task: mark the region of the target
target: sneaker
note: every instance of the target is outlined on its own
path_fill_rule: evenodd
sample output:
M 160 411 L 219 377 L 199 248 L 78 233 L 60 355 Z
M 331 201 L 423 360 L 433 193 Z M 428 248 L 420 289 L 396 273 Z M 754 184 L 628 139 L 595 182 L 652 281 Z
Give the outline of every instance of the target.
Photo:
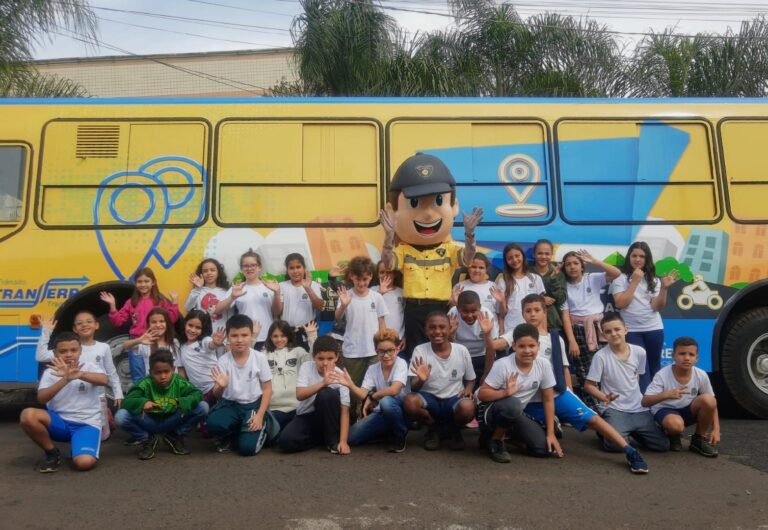
M 473 429 L 477 429 L 479 426 L 477 419 L 475 418 L 465 426 L 466 428 Z
M 340 454 L 340 452 L 338 448 L 338 444 L 336 445 L 328 445 L 327 448 L 330 453 L 336 455 Z
M 174 455 L 188 455 L 192 452 L 186 447 L 183 436 L 174 436 L 167 433 L 163 438 L 164 443 L 166 444 Z
M 425 434 L 423 444 L 425 450 L 432 451 L 440 449 L 440 434 L 433 424 L 433 426 L 429 426 Z
M 57 448 L 54 453 L 45 453 L 44 457 L 36 464 L 36 469 L 41 473 L 52 473 L 57 471 L 59 466 L 61 462 L 61 456 L 60 452 Z
M 214 445 L 217 452 L 223 454 L 232 452 L 232 440 L 229 438 L 216 438 L 214 441 Z
M 670 446 L 669 450 L 673 452 L 679 452 L 683 450 L 682 440 L 681 435 L 672 435 L 668 437 L 669 439 Z
M 139 439 L 134 437 L 129 437 L 129 438 L 125 440 L 124 445 L 127 446 L 138 446 L 142 444 L 142 440 Z
M 647 474 L 649 470 L 648 466 L 640 454 L 635 448 L 631 452 L 626 454 L 626 459 L 632 473 L 639 474 Z
M 393 436 L 389 445 L 388 451 L 392 453 L 401 453 L 405 451 L 406 447 L 406 443 L 407 433 L 406 434 Z
M 497 440 L 491 439 L 489 445 L 490 456 L 493 461 L 500 463 L 511 463 L 511 456 L 506 449 L 505 444 L 503 440 Z
M 465 441 L 462 433 L 460 429 L 457 429 L 451 433 L 449 445 L 450 449 L 457 451 L 465 449 Z
M 561 423 L 558 417 L 554 415 L 554 433 L 556 437 L 556 439 L 560 440 L 563 436 L 563 432 Z
M 709 443 L 706 438 L 701 436 L 695 433 L 692 437 L 689 448 L 690 451 L 698 453 L 703 456 L 712 458 L 717 457 L 719 453 L 718 450 Z
M 158 436 L 151 436 L 151 437 L 141 442 L 141 448 L 138 454 L 138 458 L 142 460 L 148 460 L 154 458 L 156 449 L 158 442 Z

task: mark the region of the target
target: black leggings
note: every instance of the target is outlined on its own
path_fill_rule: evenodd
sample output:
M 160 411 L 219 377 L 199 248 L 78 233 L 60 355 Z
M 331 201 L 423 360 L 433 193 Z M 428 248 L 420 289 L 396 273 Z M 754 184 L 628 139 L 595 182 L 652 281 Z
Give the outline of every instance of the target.
M 508 436 L 524 444 L 526 453 L 532 456 L 541 457 L 549 456 L 545 433 L 540 424 L 526 416 L 523 412 L 524 407 L 519 399 L 513 396 L 502 399 L 491 403 L 485 411 L 485 425 L 491 432 L 497 428 L 504 428 Z

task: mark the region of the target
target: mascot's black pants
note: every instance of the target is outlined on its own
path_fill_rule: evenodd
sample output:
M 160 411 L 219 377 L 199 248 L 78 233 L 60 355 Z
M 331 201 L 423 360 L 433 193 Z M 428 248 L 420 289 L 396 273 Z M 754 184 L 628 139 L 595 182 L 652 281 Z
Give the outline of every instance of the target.
M 429 342 L 425 334 L 425 327 L 427 315 L 433 311 L 440 311 L 447 312 L 449 308 L 449 301 L 445 301 L 429 299 L 416 299 L 406 298 L 404 309 L 405 333 L 406 346 L 401 354 L 409 363 L 415 347 L 425 342 Z

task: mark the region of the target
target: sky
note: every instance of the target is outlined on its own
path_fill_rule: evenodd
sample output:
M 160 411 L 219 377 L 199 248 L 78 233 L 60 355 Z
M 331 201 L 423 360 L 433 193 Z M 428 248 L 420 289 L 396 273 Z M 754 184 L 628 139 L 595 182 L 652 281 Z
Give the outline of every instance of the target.
M 298 0 L 92 0 L 90 4 L 99 18 L 99 46 L 87 45 L 65 29 L 39 43 L 35 50 L 35 59 L 47 59 L 111 55 L 156 54 L 275 48 L 291 46 L 290 26 L 293 18 L 302 11 Z M 672 2 L 665 0 L 522 0 L 513 4 L 523 18 L 546 11 L 581 17 L 591 17 L 617 33 L 618 40 L 629 49 L 648 31 L 658 32 L 668 27 L 675 27 L 678 33 L 693 34 L 700 32 L 724 33 L 729 26 L 737 31 L 742 20 L 749 20 L 761 13 L 768 13 L 768 3 L 764 0 L 676 0 Z M 379 4 L 404 28 L 411 33 L 438 30 L 454 26 L 455 20 L 449 14 L 446 0 L 378 0 Z

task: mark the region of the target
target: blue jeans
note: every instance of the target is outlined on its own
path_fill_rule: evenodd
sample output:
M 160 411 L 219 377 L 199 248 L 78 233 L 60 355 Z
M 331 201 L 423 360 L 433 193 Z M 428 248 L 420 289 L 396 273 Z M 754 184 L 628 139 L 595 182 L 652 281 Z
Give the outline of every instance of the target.
M 669 440 L 665 433 L 658 425 L 649 411 L 631 413 L 609 408 L 604 411 L 602 417 L 608 423 L 629 443 L 630 436 L 634 438 L 644 447 L 652 451 L 669 451 Z M 603 447 L 606 451 L 617 452 L 622 451 L 603 438 Z
M 641 393 L 645 392 L 653 377 L 661 369 L 661 355 L 664 343 L 664 329 L 660 329 L 642 332 L 629 332 L 625 338 L 628 343 L 640 346 L 644 348 L 646 352 L 646 368 L 645 373 L 640 376 L 639 381 Z
M 408 431 L 408 427 L 404 415 L 402 402 L 399 397 L 385 396 L 379 402 L 380 408 L 374 411 L 367 416 L 356 423 L 350 428 L 349 437 L 349 445 L 360 445 L 370 441 L 380 439 L 392 435 L 404 437 Z
M 121 408 L 114 416 L 115 423 L 134 438 L 141 441 L 148 439 L 151 435 L 162 434 L 170 434 L 181 437 L 192 431 L 199 422 L 207 416 L 210 407 L 202 400 L 192 411 L 185 413 L 179 411 L 167 416 L 157 417 L 150 414 L 134 415 Z
M 139 380 L 147 375 L 145 371 L 145 362 L 143 356 L 134 351 L 128 351 L 128 357 L 130 373 L 132 383 L 135 383 Z

